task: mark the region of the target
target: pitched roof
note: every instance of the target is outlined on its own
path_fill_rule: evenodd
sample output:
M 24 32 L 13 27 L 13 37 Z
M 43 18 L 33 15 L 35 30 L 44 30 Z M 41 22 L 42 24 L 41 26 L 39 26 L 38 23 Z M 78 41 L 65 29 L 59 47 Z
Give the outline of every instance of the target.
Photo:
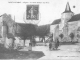
M 65 10 L 63 13 L 72 12 L 70 7 L 69 2 L 67 2 Z
M 80 19 L 80 14 L 77 14 L 73 16 L 72 17 L 68 22 L 77 21 L 79 21 Z
M 61 21 L 61 19 L 57 19 L 53 21 L 51 25 L 59 24 Z
M 80 14 L 77 14 L 73 16 L 72 17 L 68 22 L 79 21 L 80 19 Z M 51 25 L 59 24 L 61 21 L 61 19 L 56 19 L 58 20 L 54 20 Z

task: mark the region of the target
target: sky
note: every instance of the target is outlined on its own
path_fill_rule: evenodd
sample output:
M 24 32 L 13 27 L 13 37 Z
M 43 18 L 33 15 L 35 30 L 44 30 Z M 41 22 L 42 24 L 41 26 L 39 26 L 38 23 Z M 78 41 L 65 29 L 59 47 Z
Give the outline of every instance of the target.
M 64 12 L 67 2 L 69 2 L 69 3 L 71 10 L 75 13 L 73 14 L 77 14 L 80 13 L 80 0 L 0 0 L 0 15 L 5 14 L 3 13 L 11 14 L 11 15 L 14 21 L 14 15 L 15 17 L 15 21 L 21 23 L 25 23 L 24 20 L 25 15 L 24 17 L 24 15 L 26 11 L 26 5 L 31 5 L 29 4 L 34 5 L 39 5 L 39 22 L 38 22 L 35 24 L 42 25 L 49 24 L 53 22 L 55 20 L 61 18 L 61 13 Z M 75 8 L 72 7 L 75 6 Z M 19 2 L 21 3 L 16 3 Z M 25 2 L 27 3 L 24 3 Z

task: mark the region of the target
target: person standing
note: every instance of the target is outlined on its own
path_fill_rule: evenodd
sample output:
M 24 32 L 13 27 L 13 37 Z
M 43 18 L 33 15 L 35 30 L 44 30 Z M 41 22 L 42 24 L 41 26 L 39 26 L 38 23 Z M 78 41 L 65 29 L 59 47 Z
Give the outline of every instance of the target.
M 50 41 L 49 45 L 49 49 L 50 51 L 52 47 L 52 43 Z
M 56 51 L 59 45 L 59 39 L 57 37 L 55 40 L 55 47 Z
M 49 50 L 52 50 L 53 46 L 52 47 L 53 39 L 53 35 L 51 35 L 49 45 Z
M 29 51 L 32 51 L 32 43 L 30 41 L 29 46 Z

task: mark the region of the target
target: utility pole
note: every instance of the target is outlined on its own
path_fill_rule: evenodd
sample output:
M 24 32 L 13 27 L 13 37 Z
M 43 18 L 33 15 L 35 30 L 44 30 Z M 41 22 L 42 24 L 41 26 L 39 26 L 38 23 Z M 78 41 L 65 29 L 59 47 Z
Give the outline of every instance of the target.
M 14 17 L 13 27 L 14 33 L 13 31 L 15 37 L 15 15 Z

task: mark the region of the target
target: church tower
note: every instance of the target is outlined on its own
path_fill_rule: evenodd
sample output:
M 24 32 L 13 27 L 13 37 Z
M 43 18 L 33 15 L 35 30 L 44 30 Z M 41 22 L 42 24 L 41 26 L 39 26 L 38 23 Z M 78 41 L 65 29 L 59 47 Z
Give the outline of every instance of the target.
M 67 2 L 65 10 L 62 14 L 61 18 L 61 22 L 63 26 L 63 30 L 62 28 L 63 31 L 64 37 L 68 37 L 68 22 L 72 17 L 74 14 L 71 10 L 70 7 L 69 2 Z

